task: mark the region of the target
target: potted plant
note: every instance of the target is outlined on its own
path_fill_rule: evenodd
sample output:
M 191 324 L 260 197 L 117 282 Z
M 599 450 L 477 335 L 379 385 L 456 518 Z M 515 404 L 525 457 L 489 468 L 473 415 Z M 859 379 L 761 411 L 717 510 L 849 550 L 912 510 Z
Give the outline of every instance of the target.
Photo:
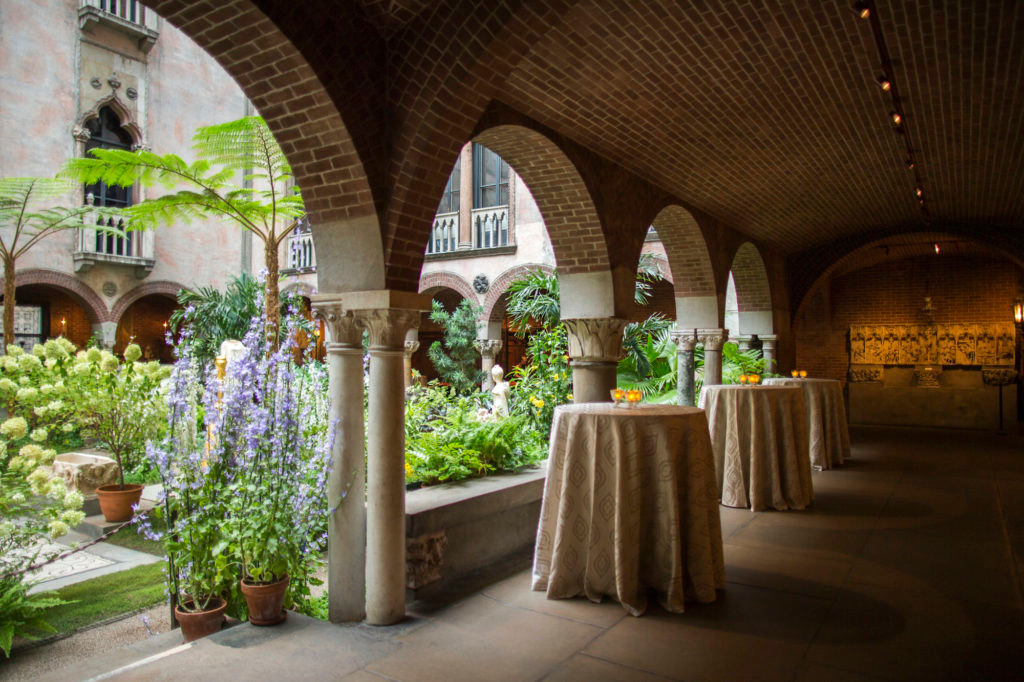
M 226 479 L 230 472 L 229 463 L 211 459 L 202 425 L 200 396 L 202 391 L 201 366 L 188 353 L 182 353 L 175 365 L 167 382 L 166 403 L 168 407 L 166 436 L 158 443 L 149 443 L 146 448 L 146 456 L 160 476 L 162 485 L 159 502 L 150 514 L 139 520 L 139 531 L 150 539 L 162 542 L 168 561 L 168 588 L 175 615 L 186 643 L 220 630 L 224 622 L 236 568 L 234 558 L 230 555 L 222 528 L 227 511 L 225 501 L 227 490 Z
M 138 344 L 130 344 L 125 350 L 123 363 L 111 353 L 93 348 L 80 354 L 72 373 L 76 399 L 72 409 L 82 434 L 102 442 L 115 458 L 120 470 L 120 483 L 98 487 L 96 491 L 105 520 L 112 522 L 126 521 L 132 518 L 134 508 L 139 502 L 143 488 L 142 484 L 125 484 L 124 473 L 126 456 L 143 452 L 147 441 L 157 438 L 166 421 L 166 403 L 162 395 L 161 383 L 169 371 L 155 362 L 138 363 L 142 353 Z
M 240 591 L 247 601 L 249 621 L 257 625 L 269 625 L 284 621 L 287 607 L 308 596 L 325 539 L 328 513 L 327 488 L 333 432 L 327 419 L 326 374 L 322 365 L 311 361 L 299 366 L 294 359 L 295 339 L 303 321 L 292 313 L 283 320 L 284 339 L 276 349 L 269 343 L 264 316 L 257 316 L 243 341 L 245 351 L 227 363 L 224 379 L 208 381 L 205 396 L 206 425 L 210 436 L 209 460 L 230 467 L 224 529 L 241 569 Z

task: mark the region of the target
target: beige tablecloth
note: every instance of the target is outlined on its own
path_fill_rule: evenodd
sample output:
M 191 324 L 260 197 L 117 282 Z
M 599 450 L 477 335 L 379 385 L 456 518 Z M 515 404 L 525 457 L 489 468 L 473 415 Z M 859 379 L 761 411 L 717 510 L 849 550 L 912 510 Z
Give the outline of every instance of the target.
M 648 588 L 654 588 L 659 602 L 670 612 L 684 611 L 684 597 L 707 603 L 716 599 L 716 588 L 724 587 L 724 563 L 714 463 L 704 410 L 691 407 L 663 406 L 615 407 L 605 402 L 559 406 L 556 410 L 551 433 L 549 463 L 534 556 L 532 589 L 546 592 L 548 598 L 569 598 L 582 595 L 599 602 L 604 594 L 614 597 L 635 617 L 646 610 Z
M 764 381 L 765 385 L 779 385 L 800 386 L 804 392 L 808 422 L 810 457 L 812 465 L 824 470 L 840 464 L 850 456 L 850 442 L 841 382 L 836 380 L 808 378 L 801 379 L 783 378 L 771 378 Z
M 748 507 L 755 511 L 767 509 L 803 509 L 813 501 L 805 401 L 802 389 L 788 386 L 758 386 L 715 385 L 703 387 L 700 403 L 706 409 L 715 457 L 717 480 L 722 504 L 732 507 Z

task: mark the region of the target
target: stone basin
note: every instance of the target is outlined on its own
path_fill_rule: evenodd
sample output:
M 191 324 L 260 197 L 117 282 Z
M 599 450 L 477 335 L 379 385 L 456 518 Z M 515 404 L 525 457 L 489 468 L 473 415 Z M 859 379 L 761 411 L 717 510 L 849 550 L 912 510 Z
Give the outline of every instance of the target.
M 116 460 L 106 456 L 90 453 L 71 452 L 57 455 L 53 461 L 52 468 L 53 474 L 62 478 L 69 489 L 73 488 L 78 490 L 86 497 L 95 497 L 95 489 L 100 486 L 117 483 L 119 479 L 119 468 Z

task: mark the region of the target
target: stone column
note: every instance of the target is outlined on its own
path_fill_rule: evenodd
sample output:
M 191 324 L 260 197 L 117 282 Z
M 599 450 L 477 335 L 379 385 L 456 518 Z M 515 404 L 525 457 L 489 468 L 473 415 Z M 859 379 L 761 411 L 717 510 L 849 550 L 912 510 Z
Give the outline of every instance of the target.
M 495 385 L 491 374 L 491 370 L 495 363 L 495 359 L 502 346 L 502 341 L 499 339 L 477 339 L 476 346 L 481 355 L 481 368 L 483 372 L 482 384 L 481 387 L 484 392 L 488 391 Z
M 753 344 L 753 337 L 749 336 L 739 336 L 735 337 L 739 350 L 743 351 L 747 351 L 751 349 Z
M 622 353 L 622 336 L 626 321 L 618 318 L 579 318 L 563 320 L 568 332 L 568 346 L 573 378 L 574 403 L 611 401 L 610 391 L 615 388 L 617 363 Z
M 412 383 L 412 357 L 418 350 L 420 346 L 418 339 L 412 339 L 406 338 L 404 342 L 403 358 L 404 362 L 404 384 L 407 389 Z
M 325 322 L 330 401 L 329 420 L 337 425 L 332 448 L 332 467 L 328 482 L 328 503 L 331 510 L 328 529 L 328 580 L 330 621 L 336 623 L 362 621 L 365 613 L 365 570 L 366 524 L 364 456 L 362 333 L 351 314 L 345 314 L 337 297 L 317 297 L 312 301 L 315 314 Z
M 695 372 L 694 351 L 698 341 L 695 329 L 675 329 L 671 331 L 672 341 L 677 345 L 678 365 L 678 401 L 681 406 L 695 406 Z
M 728 329 L 697 329 L 698 342 L 704 347 L 704 385 L 717 385 L 722 383 L 722 348 L 728 337 Z
M 774 373 L 776 370 L 775 365 L 776 347 L 777 335 L 759 335 L 762 345 L 761 351 L 764 364 L 763 372 L 766 374 Z
M 403 378 L 405 334 L 408 330 L 418 325 L 428 297 L 392 291 L 356 292 L 345 296 L 346 308 L 351 310 L 357 323 L 369 332 L 370 373 L 369 382 L 367 438 L 367 479 L 366 622 L 375 625 L 395 624 L 405 617 L 406 570 L 404 436 L 405 383 Z

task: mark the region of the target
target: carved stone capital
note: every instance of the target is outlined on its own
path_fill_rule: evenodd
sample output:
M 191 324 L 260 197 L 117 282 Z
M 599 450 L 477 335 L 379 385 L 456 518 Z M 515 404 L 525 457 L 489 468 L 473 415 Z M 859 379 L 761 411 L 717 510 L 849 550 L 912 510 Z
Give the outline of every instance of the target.
M 404 345 L 404 353 L 407 358 L 411 358 L 413 354 L 417 352 L 420 347 L 420 342 L 417 340 L 405 340 Z
M 1017 379 L 1017 371 L 1011 367 L 982 367 L 982 377 L 984 385 L 1000 386 L 1009 385 L 1015 383 Z
M 729 333 L 727 329 L 697 329 L 697 335 L 699 344 L 704 346 L 705 350 L 717 351 L 721 351 L 723 346 L 728 339 Z
M 312 304 L 312 311 L 315 317 L 324 321 L 327 334 L 328 350 L 342 350 L 346 348 L 361 348 L 362 329 L 358 326 L 352 314 L 344 310 L 340 299 L 318 299 L 314 297 Z
M 91 134 L 89 130 L 83 126 L 75 125 L 72 130 L 72 134 L 75 140 L 79 142 L 84 143 L 91 139 Z
M 619 318 L 578 318 L 562 320 L 567 330 L 569 356 L 575 362 L 616 362 L 622 354 L 622 336 L 626 321 Z
M 418 328 L 421 320 L 421 311 L 398 308 L 355 310 L 351 311 L 355 318 L 357 324 L 369 332 L 370 351 L 405 351 L 405 336 L 409 329 Z
M 670 334 L 671 340 L 676 344 L 678 352 L 693 352 L 698 343 L 698 339 L 696 335 L 696 330 L 692 329 L 671 329 Z
M 494 359 L 502 347 L 502 341 L 499 339 L 478 339 L 475 343 L 476 347 L 483 358 Z
M 884 369 L 882 365 L 869 365 L 851 365 L 848 374 L 848 378 L 851 383 L 877 383 L 882 381 L 883 377 Z
M 757 335 L 762 344 L 762 351 L 770 351 L 776 348 L 777 339 L 777 335 Z
M 753 342 L 753 337 L 749 336 L 740 336 L 734 338 L 738 346 L 739 350 L 744 351 L 750 350 L 752 346 Z

